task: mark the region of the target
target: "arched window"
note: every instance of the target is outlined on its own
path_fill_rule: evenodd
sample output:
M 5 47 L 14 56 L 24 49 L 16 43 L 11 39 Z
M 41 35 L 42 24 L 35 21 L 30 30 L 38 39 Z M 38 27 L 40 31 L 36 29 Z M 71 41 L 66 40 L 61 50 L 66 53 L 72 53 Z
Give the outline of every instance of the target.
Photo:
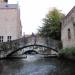
M 71 39 L 71 32 L 69 27 L 68 30 L 68 39 Z

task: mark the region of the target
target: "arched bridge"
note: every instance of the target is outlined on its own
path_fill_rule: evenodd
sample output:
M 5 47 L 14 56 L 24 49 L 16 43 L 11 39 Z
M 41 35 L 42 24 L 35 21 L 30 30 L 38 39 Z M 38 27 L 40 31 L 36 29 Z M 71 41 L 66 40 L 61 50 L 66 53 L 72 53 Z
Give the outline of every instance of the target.
M 28 45 L 24 46 L 12 51 L 12 52 L 7 55 L 7 57 L 8 57 L 19 51 L 22 51 L 22 49 L 27 48 L 29 47 L 30 49 L 25 50 L 25 52 L 30 51 L 31 47 L 34 49 L 31 49 L 37 52 L 39 53 L 38 49 L 37 51 L 35 50 L 36 49 L 32 47 L 39 47 L 37 48 L 41 47 L 46 48 L 47 51 L 47 49 L 52 50 L 56 52 L 58 52 L 58 50 L 50 47 L 48 46 L 40 45 L 34 44 L 32 45 Z
M 57 52 L 59 51 L 59 48 L 60 42 L 56 41 L 57 40 L 43 38 L 39 37 L 26 37 L 28 38 L 24 37 L 22 38 L 8 42 L 6 42 L 0 43 L 0 58 L 4 58 L 11 55 L 16 52 L 25 48 L 30 47 L 38 46 L 39 47 L 43 47 L 53 50 Z

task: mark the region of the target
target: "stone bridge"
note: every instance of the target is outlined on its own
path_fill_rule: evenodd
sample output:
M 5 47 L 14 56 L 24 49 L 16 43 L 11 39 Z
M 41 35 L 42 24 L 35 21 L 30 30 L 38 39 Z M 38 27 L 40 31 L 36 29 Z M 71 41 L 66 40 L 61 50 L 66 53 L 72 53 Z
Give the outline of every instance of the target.
M 17 51 L 27 47 L 34 46 L 39 46 L 48 48 L 57 52 L 59 51 L 59 48 L 60 42 L 57 41 L 52 39 L 47 39 L 49 38 L 45 39 L 47 38 L 35 37 L 24 37 L 22 38 L 8 42 L 6 42 L 0 43 L 0 58 L 5 58 L 11 54 L 15 53 Z

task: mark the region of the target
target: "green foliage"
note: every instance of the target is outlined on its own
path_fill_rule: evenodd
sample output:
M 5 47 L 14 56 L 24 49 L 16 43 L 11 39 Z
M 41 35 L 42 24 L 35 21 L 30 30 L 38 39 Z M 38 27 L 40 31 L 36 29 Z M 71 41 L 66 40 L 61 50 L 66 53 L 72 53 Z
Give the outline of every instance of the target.
M 72 48 L 67 48 L 60 50 L 60 54 L 63 55 L 75 55 L 75 47 L 70 47 Z
M 6 51 L 7 49 L 7 47 L 5 43 L 2 43 L 0 47 L 1 47 L 1 49 Z
M 39 34 L 42 36 L 46 37 L 50 37 L 57 40 L 60 40 L 61 34 L 61 28 L 60 21 L 63 16 L 64 15 L 60 13 L 60 11 L 55 8 L 51 11 L 49 11 L 45 18 L 43 20 L 43 26 L 39 28 Z

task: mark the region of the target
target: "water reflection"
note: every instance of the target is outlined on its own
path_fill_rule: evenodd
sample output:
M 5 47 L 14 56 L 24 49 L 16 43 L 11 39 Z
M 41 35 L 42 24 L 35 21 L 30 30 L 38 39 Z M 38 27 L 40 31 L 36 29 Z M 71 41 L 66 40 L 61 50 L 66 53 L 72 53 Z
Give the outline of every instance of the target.
M 0 60 L 0 75 L 75 75 L 75 70 L 74 72 L 75 68 L 75 62 L 74 61 L 72 62 L 64 60 L 61 60 L 53 58 L 43 58 L 38 55 L 34 55 L 36 56 L 32 55 L 31 56 L 29 55 L 28 54 L 27 59 L 20 59 L 16 60 L 18 59 L 8 60 Z

